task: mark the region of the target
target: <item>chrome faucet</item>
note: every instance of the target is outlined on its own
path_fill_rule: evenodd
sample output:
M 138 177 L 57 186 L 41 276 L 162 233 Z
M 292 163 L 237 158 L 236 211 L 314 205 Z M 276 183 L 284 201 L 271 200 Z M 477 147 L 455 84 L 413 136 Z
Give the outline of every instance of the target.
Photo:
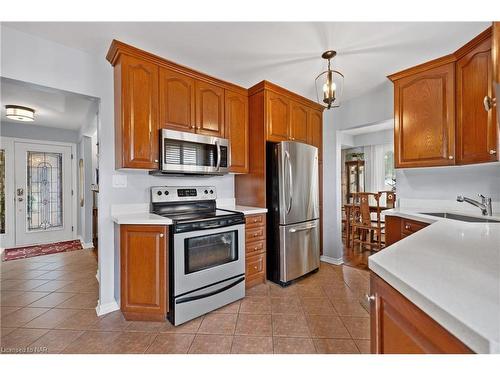
M 490 197 L 486 197 L 481 194 L 477 194 L 481 198 L 481 202 L 462 196 L 457 196 L 457 201 L 460 202 L 464 202 L 464 201 L 477 207 L 481 209 L 482 213 L 482 215 L 487 216 L 491 216 L 492 214 L 492 202 Z

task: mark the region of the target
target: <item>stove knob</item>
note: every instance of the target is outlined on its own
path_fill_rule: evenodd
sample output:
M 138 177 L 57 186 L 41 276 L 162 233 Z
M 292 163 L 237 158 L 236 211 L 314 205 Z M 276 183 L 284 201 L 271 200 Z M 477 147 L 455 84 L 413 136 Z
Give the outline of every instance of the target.
M 210 190 L 210 194 L 213 194 L 214 193 L 213 190 Z
M 208 190 L 204 190 L 204 194 L 208 194 Z
M 164 193 L 165 195 L 169 195 L 169 191 L 165 191 Z
M 162 194 L 161 190 L 160 192 L 159 190 L 157 193 L 158 196 L 161 196 Z

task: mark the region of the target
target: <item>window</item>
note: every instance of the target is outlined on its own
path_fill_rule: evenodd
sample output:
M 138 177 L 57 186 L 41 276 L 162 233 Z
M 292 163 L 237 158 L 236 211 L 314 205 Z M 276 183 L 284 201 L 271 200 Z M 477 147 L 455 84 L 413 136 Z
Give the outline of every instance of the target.
M 394 154 L 393 150 L 387 150 L 384 154 L 384 182 L 386 186 L 390 186 L 391 188 L 395 187 L 396 181 L 396 179 L 394 167 Z

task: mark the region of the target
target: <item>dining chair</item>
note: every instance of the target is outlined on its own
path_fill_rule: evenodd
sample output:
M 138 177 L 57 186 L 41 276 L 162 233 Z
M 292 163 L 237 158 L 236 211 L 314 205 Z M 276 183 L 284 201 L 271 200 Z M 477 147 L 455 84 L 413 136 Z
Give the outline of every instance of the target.
M 357 193 L 359 204 L 357 208 L 353 213 L 353 219 L 351 224 L 352 232 L 352 248 L 356 244 L 365 245 L 369 246 L 372 251 L 375 247 L 379 251 L 382 247 L 382 242 L 381 237 L 384 224 L 381 220 L 380 193 L 372 193 L 364 192 L 362 193 Z M 372 214 L 375 214 L 376 220 L 372 220 Z M 375 202 L 370 209 L 370 201 Z M 357 233 L 359 238 L 355 238 Z

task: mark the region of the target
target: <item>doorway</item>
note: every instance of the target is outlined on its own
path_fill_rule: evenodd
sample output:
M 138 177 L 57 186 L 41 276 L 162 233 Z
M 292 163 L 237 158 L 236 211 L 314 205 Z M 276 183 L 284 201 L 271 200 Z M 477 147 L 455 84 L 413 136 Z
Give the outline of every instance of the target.
M 15 196 L 15 247 L 23 245 L 43 244 L 63 241 L 73 239 L 73 197 L 74 191 L 72 182 L 73 178 L 72 158 L 73 154 L 71 145 L 59 145 L 43 143 L 36 143 L 14 142 L 15 162 L 14 174 Z

